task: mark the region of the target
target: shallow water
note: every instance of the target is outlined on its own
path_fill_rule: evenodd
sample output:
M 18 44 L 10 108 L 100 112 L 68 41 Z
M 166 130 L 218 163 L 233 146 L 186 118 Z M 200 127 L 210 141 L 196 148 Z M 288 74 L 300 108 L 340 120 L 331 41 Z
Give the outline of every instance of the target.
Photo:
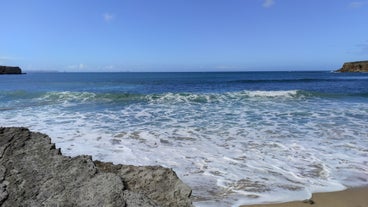
M 350 186 L 368 185 L 368 128 L 366 123 L 368 119 L 368 74 L 345 74 L 325 72 L 246 72 L 242 73 L 66 73 L 30 74 L 19 76 L 0 76 L 0 122 L 2 126 L 23 126 L 48 134 L 65 155 L 90 154 L 95 159 L 117 163 L 140 165 L 161 165 L 172 168 L 177 172 L 180 178 L 192 187 L 196 206 L 223 206 L 304 199 L 314 192 L 341 190 Z

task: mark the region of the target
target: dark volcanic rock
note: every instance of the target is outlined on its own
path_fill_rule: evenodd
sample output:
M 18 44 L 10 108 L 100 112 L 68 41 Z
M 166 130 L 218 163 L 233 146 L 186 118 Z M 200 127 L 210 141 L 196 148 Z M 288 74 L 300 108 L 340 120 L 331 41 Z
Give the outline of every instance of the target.
M 358 61 L 356 62 L 350 62 L 344 63 L 342 68 L 336 71 L 339 72 L 368 72 L 368 61 Z
M 153 167 L 140 167 L 120 165 L 115 165 L 92 160 L 90 156 L 67 157 L 62 155 L 47 135 L 32 132 L 24 128 L 0 128 L 0 206 L 8 207 L 17 206 L 125 206 L 130 207 L 145 206 L 192 206 L 190 198 L 191 192 L 190 188 L 180 181 L 173 170 L 157 166 Z
M 2 66 L 0 66 L 0 74 L 22 74 L 22 72 L 20 68 L 18 67 Z

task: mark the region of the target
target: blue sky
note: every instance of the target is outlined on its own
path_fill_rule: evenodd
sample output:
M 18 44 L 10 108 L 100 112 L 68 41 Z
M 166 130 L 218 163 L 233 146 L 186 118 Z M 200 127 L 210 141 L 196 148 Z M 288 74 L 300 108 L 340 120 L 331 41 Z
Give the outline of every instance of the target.
M 25 70 L 90 71 L 190 71 L 285 70 L 330 70 L 339 68 L 344 61 L 368 60 L 368 0 L 61 0 L 57 1 L 43 0 L 0 0 L 0 64 L 11 65 L 19 65 Z

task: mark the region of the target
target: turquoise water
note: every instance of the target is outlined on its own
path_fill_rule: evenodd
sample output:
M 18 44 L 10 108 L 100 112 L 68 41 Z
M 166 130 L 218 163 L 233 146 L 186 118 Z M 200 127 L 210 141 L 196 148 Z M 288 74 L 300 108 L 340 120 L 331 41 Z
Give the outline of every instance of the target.
M 161 165 L 172 168 L 193 190 L 196 206 L 221 206 L 306 199 L 314 192 L 342 190 L 347 187 L 368 185 L 368 74 L 333 73 L 324 72 L 254 72 L 232 73 L 33 73 L 17 76 L 0 76 L 0 122 L 2 126 L 24 126 L 36 131 L 47 133 L 66 155 L 90 154 L 95 159 L 117 163 L 141 165 Z

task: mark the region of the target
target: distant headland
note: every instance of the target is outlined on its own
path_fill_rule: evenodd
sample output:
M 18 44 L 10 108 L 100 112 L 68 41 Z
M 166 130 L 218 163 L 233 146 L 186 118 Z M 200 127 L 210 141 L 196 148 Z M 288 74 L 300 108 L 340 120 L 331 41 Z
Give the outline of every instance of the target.
M 20 67 L 5 66 L 1 66 L 0 64 L 0 75 L 3 74 L 22 74 L 22 71 Z
M 342 68 L 336 71 L 337 72 L 368 72 L 368 60 L 364 61 L 348 62 L 344 63 Z

